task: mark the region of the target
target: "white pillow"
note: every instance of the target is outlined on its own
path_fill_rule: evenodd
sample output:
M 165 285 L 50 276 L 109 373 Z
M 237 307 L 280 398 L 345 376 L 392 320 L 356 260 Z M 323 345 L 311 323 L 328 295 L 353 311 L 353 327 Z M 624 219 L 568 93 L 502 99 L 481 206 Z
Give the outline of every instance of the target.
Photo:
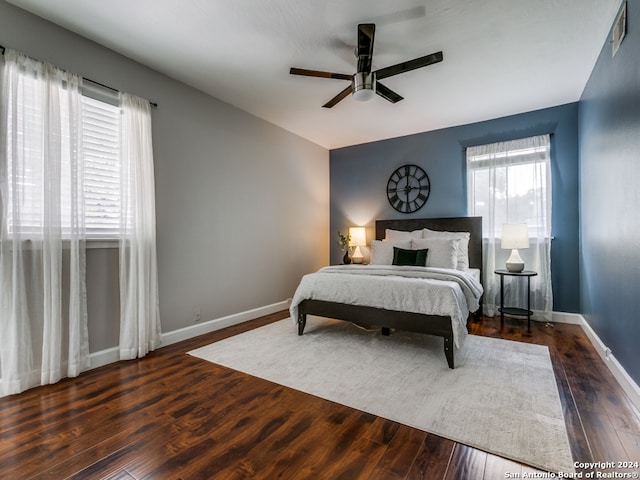
M 410 240 L 414 238 L 423 238 L 423 230 L 406 231 L 402 231 L 389 229 L 385 229 L 385 241 L 401 241 Z
M 459 232 L 437 231 L 424 228 L 423 231 L 423 238 L 433 238 L 456 239 L 460 240 L 458 244 L 457 263 L 456 269 L 461 270 L 465 270 L 469 269 L 469 263 L 468 248 L 470 236 L 470 232 Z
M 441 268 L 456 269 L 458 257 L 458 249 L 459 239 L 432 238 L 428 239 L 414 239 L 411 241 L 412 249 L 428 249 L 427 260 L 426 267 L 436 267 Z
M 411 248 L 411 240 L 401 241 L 388 241 L 372 240 L 370 249 L 371 253 L 370 258 L 370 264 L 375 265 L 392 265 L 393 261 L 394 246 L 397 247 L 407 249 Z

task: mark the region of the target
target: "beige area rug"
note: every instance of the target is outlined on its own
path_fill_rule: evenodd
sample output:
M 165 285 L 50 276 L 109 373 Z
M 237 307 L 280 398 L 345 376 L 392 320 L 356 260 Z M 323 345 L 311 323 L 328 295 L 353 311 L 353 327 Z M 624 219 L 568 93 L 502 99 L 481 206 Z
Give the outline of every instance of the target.
M 547 347 L 470 335 L 460 350 L 456 351 L 456 369 L 448 369 L 443 350 L 443 340 L 437 337 L 395 331 L 388 337 L 361 329 L 349 323 L 309 316 L 304 336 L 298 336 L 296 327 L 287 319 L 188 352 L 194 356 L 307 393 L 410 426 L 538 468 L 554 472 L 574 472 L 561 404 Z

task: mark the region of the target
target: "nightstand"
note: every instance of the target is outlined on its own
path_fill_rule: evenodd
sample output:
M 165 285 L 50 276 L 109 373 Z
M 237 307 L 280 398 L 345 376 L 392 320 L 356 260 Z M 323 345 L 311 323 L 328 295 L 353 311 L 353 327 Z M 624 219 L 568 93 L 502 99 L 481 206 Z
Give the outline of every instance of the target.
M 501 326 L 503 325 L 505 313 L 509 315 L 523 316 L 527 316 L 527 332 L 531 334 L 530 325 L 531 316 L 533 313 L 530 308 L 530 284 L 531 278 L 537 275 L 537 272 L 525 270 L 521 272 L 512 272 L 504 269 L 494 270 L 494 273 L 500 276 L 500 309 L 499 307 L 500 314 Z M 504 276 L 526 277 L 527 281 L 527 307 L 526 309 L 515 307 L 504 307 Z

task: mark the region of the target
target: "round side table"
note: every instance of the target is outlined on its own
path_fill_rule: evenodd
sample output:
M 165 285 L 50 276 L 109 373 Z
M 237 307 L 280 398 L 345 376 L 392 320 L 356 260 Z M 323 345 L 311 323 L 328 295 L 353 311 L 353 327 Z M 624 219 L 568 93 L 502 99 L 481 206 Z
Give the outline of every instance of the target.
M 499 307 L 500 314 L 501 326 L 503 326 L 504 320 L 504 314 L 520 316 L 527 316 L 527 332 L 531 334 L 530 325 L 531 316 L 533 313 L 530 308 L 530 282 L 532 277 L 537 276 L 537 272 L 533 271 L 525 270 L 521 272 L 512 272 L 505 269 L 499 269 L 494 271 L 494 273 L 500 276 L 500 309 Z M 504 307 L 504 276 L 522 277 L 526 277 L 527 281 L 527 305 L 526 309 L 515 307 Z

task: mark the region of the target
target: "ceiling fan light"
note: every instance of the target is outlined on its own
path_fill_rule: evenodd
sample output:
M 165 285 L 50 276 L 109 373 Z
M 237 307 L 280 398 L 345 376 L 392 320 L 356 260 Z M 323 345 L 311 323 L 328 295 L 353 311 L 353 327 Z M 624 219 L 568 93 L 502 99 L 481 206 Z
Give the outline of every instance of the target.
M 372 89 L 365 88 L 358 90 L 355 92 L 353 92 L 353 98 L 358 101 L 365 102 L 370 100 L 375 97 L 375 91 Z
M 354 75 L 352 83 L 352 95 L 355 100 L 360 101 L 368 101 L 375 97 L 375 73 L 369 73 L 359 72 Z

